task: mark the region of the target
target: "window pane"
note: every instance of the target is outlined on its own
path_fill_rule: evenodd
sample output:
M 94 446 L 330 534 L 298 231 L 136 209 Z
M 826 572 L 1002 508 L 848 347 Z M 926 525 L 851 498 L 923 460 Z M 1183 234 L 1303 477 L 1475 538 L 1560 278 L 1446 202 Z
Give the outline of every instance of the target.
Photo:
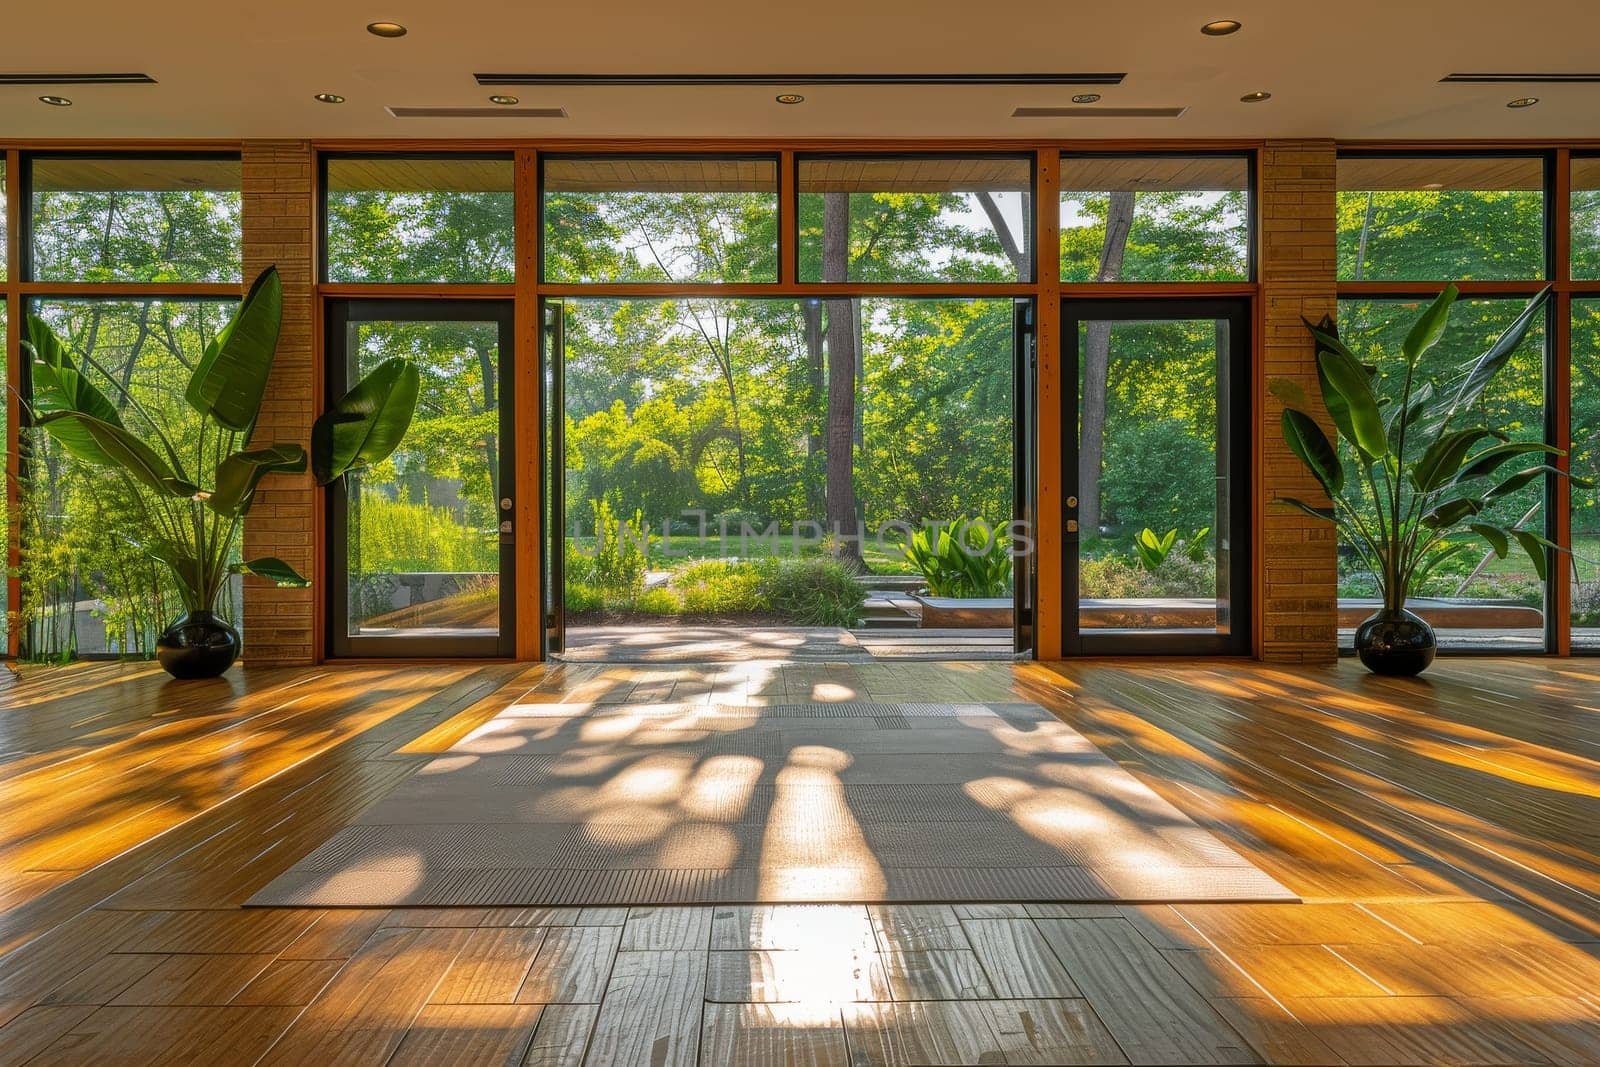
M 1600 158 L 1593 157 L 1583 158 L 1572 158 L 1570 203 L 1571 217 L 1571 277 L 1578 279 L 1600 279 Z
M 241 279 L 241 175 L 239 158 L 125 157 L 35 157 L 31 162 L 31 202 L 30 251 L 32 276 L 40 280 L 84 282 L 227 282 Z
M 925 622 L 913 594 L 928 584 L 904 551 L 909 530 L 977 519 L 1004 535 L 1012 512 L 1012 304 L 1010 300 L 838 299 L 821 300 L 691 299 L 574 300 L 565 302 L 565 514 L 556 519 L 565 535 L 568 641 L 590 645 L 608 638 L 594 626 L 729 622 L 762 626 L 846 626 L 860 621 L 862 609 L 899 627 L 945 629 L 963 622 Z M 999 599 L 997 620 L 980 623 L 991 631 L 1009 626 L 1009 558 L 1001 558 L 986 587 L 941 591 L 939 596 Z M 832 552 L 860 557 L 860 569 L 876 577 L 863 583 L 815 558 Z M 972 633 L 1009 655 L 1011 633 Z M 604 551 L 619 544 L 640 547 L 629 567 L 625 553 Z M 845 595 L 856 590 L 869 599 L 866 610 Z M 984 547 L 990 538 L 977 526 L 971 532 Z
M 4 160 L 0 160 L 0 281 L 6 281 L 9 261 L 9 243 L 7 201 L 6 166 Z
M 1340 157 L 1337 170 L 1338 279 L 1343 280 L 1526 280 L 1544 278 L 1543 195 L 1543 163 L 1538 158 L 1382 157 Z
M 403 283 L 449 282 L 476 283 L 513 281 L 514 271 L 514 163 L 508 158 L 383 156 L 329 158 L 326 163 L 327 280 L 331 282 Z
M 1438 567 L 1415 593 L 1412 607 L 1436 626 L 1440 647 L 1523 651 L 1543 648 L 1544 588 L 1530 560 L 1516 545 L 1504 560 L 1497 559 L 1480 539 L 1470 535 L 1449 539 L 1466 546 Z M 1458 427 L 1479 424 L 1506 431 L 1515 442 L 1544 440 L 1543 328 L 1537 324 L 1488 390 L 1479 409 L 1457 420 Z M 1405 384 L 1400 345 L 1426 300 L 1340 300 L 1339 325 L 1341 336 L 1359 358 L 1378 365 L 1381 377 L 1378 394 L 1396 404 Z M 1506 299 L 1460 300 L 1453 307 L 1445 334 L 1421 361 L 1420 374 L 1444 394 L 1456 387 L 1476 359 L 1523 309 L 1523 301 Z M 1377 607 L 1377 588 L 1371 572 L 1351 544 L 1340 543 L 1340 633 L 1342 646 L 1350 648 L 1354 627 Z M 1485 520 L 1507 528 L 1515 525 L 1541 532 L 1545 526 L 1543 478 L 1491 505 L 1483 514 Z M 1352 466 L 1346 480 L 1355 485 L 1359 479 Z
M 1031 160 L 1013 157 L 803 158 L 798 165 L 800 281 L 934 282 L 967 281 L 999 283 L 1025 281 L 1033 276 L 1031 188 Z
M 777 278 L 777 163 L 771 158 L 554 157 L 543 163 L 544 279 L 553 282 L 775 282 Z
M 25 480 L 22 513 L 21 634 L 25 656 L 47 658 L 107 652 L 150 655 L 155 636 L 184 610 L 168 571 L 134 543 L 151 534 L 137 504 L 121 480 L 69 456 L 40 429 L 25 433 L 25 460 L 35 477 Z M 55 300 L 32 303 L 30 310 L 52 324 L 91 381 L 120 408 L 125 424 L 149 441 L 148 419 L 159 420 L 182 458 L 195 455 L 199 447 L 199 418 L 183 397 L 194 363 L 234 310 L 232 301 L 96 300 Z M 220 612 L 238 625 L 239 585 L 236 577 L 225 589 Z
M 1600 298 L 1573 301 L 1572 357 L 1571 468 L 1573 475 L 1600 482 Z M 1573 486 L 1571 516 L 1573 560 L 1572 619 L 1574 647 L 1600 652 L 1600 488 Z
M 1093 320 L 1079 323 L 1078 432 L 1080 516 L 1078 605 L 1080 629 L 1230 634 L 1234 625 L 1229 609 L 1233 539 L 1231 493 L 1243 488 L 1229 485 L 1227 442 L 1234 432 L 1226 416 L 1233 328 L 1228 319 L 1196 318 L 1122 321 Z
M 1061 271 L 1064 282 L 1138 282 L 1247 280 L 1249 276 L 1249 160 L 1243 157 L 1094 156 L 1063 158 L 1061 165 Z
M 346 476 L 348 508 L 348 637 L 471 636 L 500 633 L 499 459 L 499 324 L 493 321 L 363 321 L 349 323 L 347 381 L 356 381 L 398 355 L 418 365 L 422 378 L 415 416 L 397 451 L 381 464 Z

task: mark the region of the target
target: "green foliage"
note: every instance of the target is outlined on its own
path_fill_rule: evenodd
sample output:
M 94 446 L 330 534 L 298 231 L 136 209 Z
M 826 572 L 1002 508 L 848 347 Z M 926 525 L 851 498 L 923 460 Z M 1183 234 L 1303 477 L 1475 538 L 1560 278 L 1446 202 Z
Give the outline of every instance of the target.
M 591 506 L 596 537 L 594 552 L 586 556 L 568 542 L 568 581 L 590 585 L 599 590 L 607 604 L 630 605 L 643 590 L 649 550 L 653 537 L 638 511 L 628 520 L 620 520 L 607 500 L 593 500 Z
M 632 608 L 640 614 L 659 616 L 677 616 L 693 610 L 686 607 L 684 600 L 668 588 L 660 587 L 644 591 L 634 600 Z
M 1167 558 L 1176 542 L 1177 528 L 1169 529 L 1165 535 L 1157 535 L 1147 526 L 1133 539 L 1133 546 L 1142 566 L 1148 571 L 1156 571 Z
M 1323 403 L 1338 429 L 1337 441 L 1328 439 L 1291 386 L 1280 382 L 1274 390 L 1286 400 L 1284 438 L 1331 499 L 1331 511 L 1293 498 L 1282 502 L 1333 521 L 1362 556 L 1388 607 L 1400 607 L 1434 569 L 1454 534 L 1469 533 L 1481 539 L 1495 555 L 1503 557 L 1513 539 L 1524 549 L 1541 580 L 1549 541 L 1516 520 L 1498 519 L 1492 506 L 1536 480 L 1559 472 L 1542 462 L 1506 477 L 1499 467 L 1518 455 L 1560 454 L 1535 440 L 1508 448 L 1511 429 L 1486 424 L 1484 396 L 1532 328 L 1549 295 L 1547 290 L 1536 296 L 1480 355 L 1464 364 L 1450 381 L 1424 379 L 1424 358 L 1441 339 L 1458 291 L 1451 285 L 1418 317 L 1399 347 L 1399 394 L 1383 396 L 1380 366 L 1395 364 L 1393 355 L 1369 352 L 1366 362 L 1349 349 L 1330 320 L 1308 326 L 1317 345 Z
M 673 576 L 672 585 L 681 598 L 682 611 L 695 615 L 732 615 L 757 613 L 768 608 L 767 592 L 768 576 L 765 568 L 746 562 L 711 560 L 690 565 Z
M 1131 418 L 1137 410 L 1151 413 L 1141 391 L 1147 387 L 1128 381 L 1125 389 L 1140 389 L 1139 400 L 1130 395 L 1128 404 L 1119 401 L 1108 415 L 1108 431 L 1105 444 L 1105 471 L 1100 485 L 1103 522 L 1124 532 L 1144 527 L 1192 529 L 1210 525 L 1215 519 L 1215 499 L 1209 491 L 1196 491 L 1214 481 L 1216 470 L 1214 415 L 1206 421 L 1198 417 L 1209 401 L 1197 398 L 1187 410 L 1164 417 Z
M 107 474 L 119 501 L 132 504 L 136 518 L 120 532 L 150 557 L 168 566 L 187 610 L 214 609 L 231 574 L 253 573 L 280 584 L 306 584 L 282 559 L 237 560 L 235 549 L 240 523 L 264 474 L 303 471 L 307 457 L 299 445 L 277 444 L 242 450 L 255 424 L 276 348 L 283 293 L 275 268 L 268 268 L 254 281 L 247 295 L 194 360 L 182 393 L 186 406 L 178 416 L 170 409 L 154 414 L 133 390 L 130 365 L 122 380 L 110 376 L 86 354 L 81 368 L 71 357 L 69 347 L 42 316 L 30 316 L 26 346 L 33 368 L 32 420 L 73 459 Z M 361 426 L 369 417 L 355 412 L 345 421 Z M 364 456 L 381 460 L 385 454 L 369 448 Z M 90 383 L 91 368 L 107 388 Z
M 468 573 L 485 573 L 499 570 L 499 541 L 493 533 L 462 525 L 448 508 L 392 499 L 382 493 L 363 487 L 351 529 L 357 535 L 356 554 L 363 574 L 387 574 L 441 571 Z
M 989 598 L 1002 596 L 1009 590 L 1014 566 L 1007 546 L 996 529 L 983 520 L 963 517 L 952 523 L 930 525 L 913 531 L 906 547 L 906 555 L 927 580 L 930 595 L 940 597 Z
M 774 613 L 795 625 L 812 626 L 849 627 L 858 625 L 866 596 L 865 589 L 842 564 L 832 559 L 816 557 L 782 560 L 774 564 L 767 586 L 767 599 Z

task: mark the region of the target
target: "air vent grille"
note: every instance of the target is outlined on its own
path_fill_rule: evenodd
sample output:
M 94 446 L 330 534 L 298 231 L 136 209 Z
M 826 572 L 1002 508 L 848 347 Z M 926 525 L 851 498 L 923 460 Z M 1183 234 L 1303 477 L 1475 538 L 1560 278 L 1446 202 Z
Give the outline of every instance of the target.
M 518 107 L 496 106 L 490 107 L 468 106 L 390 106 L 385 109 L 395 118 L 481 118 L 510 119 L 517 118 L 560 119 L 568 117 L 563 108 Z
M 1011 117 L 1026 118 L 1180 118 L 1186 111 L 1188 107 L 1129 107 L 1064 106 L 1060 107 L 1017 107 Z
M 1085 73 L 886 74 L 880 73 L 832 74 L 592 74 L 478 73 L 473 76 L 483 86 L 816 86 L 830 85 L 853 86 L 875 85 L 904 86 L 1118 85 L 1125 79 L 1125 73 L 1093 72 Z
M 147 74 L 135 73 L 84 72 L 80 73 L 0 73 L 0 85 L 27 86 L 98 84 L 155 84 L 155 79 Z
M 1444 83 L 1468 83 L 1491 84 L 1508 83 L 1533 84 L 1600 83 L 1600 73 L 1547 73 L 1451 73 L 1439 80 Z

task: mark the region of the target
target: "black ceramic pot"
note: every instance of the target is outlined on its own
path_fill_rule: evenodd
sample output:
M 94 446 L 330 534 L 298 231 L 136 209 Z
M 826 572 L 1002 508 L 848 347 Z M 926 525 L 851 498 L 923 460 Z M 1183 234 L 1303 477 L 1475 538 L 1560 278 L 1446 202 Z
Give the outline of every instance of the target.
M 179 618 L 157 638 L 157 657 L 162 667 L 175 678 L 184 679 L 214 678 L 220 675 L 237 659 L 241 646 L 241 638 L 236 629 L 210 611 L 192 611 Z
M 1383 608 L 1361 623 L 1355 632 L 1354 645 L 1361 662 L 1376 674 L 1391 676 L 1414 676 L 1427 668 L 1435 658 L 1436 640 L 1432 627 L 1420 617 L 1404 609 Z

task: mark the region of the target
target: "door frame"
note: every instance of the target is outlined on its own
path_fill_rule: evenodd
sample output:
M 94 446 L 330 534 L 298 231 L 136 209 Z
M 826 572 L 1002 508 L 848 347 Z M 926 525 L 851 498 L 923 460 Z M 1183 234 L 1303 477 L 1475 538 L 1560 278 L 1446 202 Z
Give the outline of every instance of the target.
M 514 521 L 517 439 L 514 416 L 514 300 L 499 300 L 372 297 L 329 299 L 325 307 L 326 393 L 324 411 L 354 383 L 348 381 L 346 339 L 349 325 L 364 322 L 492 322 L 498 325 L 499 347 L 496 405 L 500 414 L 499 427 L 499 593 L 500 629 L 496 635 L 361 637 L 348 634 L 348 496 L 343 478 L 326 487 L 327 527 L 327 593 L 325 642 L 329 658 L 514 658 L 516 646 L 516 587 Z
M 1252 533 L 1252 466 L 1255 429 L 1252 416 L 1252 360 L 1253 300 L 1249 297 L 1111 297 L 1080 299 L 1067 296 L 1062 300 L 1061 343 L 1062 510 L 1059 518 L 1062 535 L 1062 644 L 1064 656 L 1154 655 L 1250 655 L 1252 645 L 1254 551 Z M 1227 382 L 1218 384 L 1218 447 L 1227 446 L 1226 473 L 1228 484 L 1228 633 L 1118 630 L 1101 633 L 1081 630 L 1078 610 L 1080 562 L 1076 503 L 1080 487 L 1079 450 L 1079 325 L 1088 321 L 1150 321 L 1197 319 L 1228 321 Z

